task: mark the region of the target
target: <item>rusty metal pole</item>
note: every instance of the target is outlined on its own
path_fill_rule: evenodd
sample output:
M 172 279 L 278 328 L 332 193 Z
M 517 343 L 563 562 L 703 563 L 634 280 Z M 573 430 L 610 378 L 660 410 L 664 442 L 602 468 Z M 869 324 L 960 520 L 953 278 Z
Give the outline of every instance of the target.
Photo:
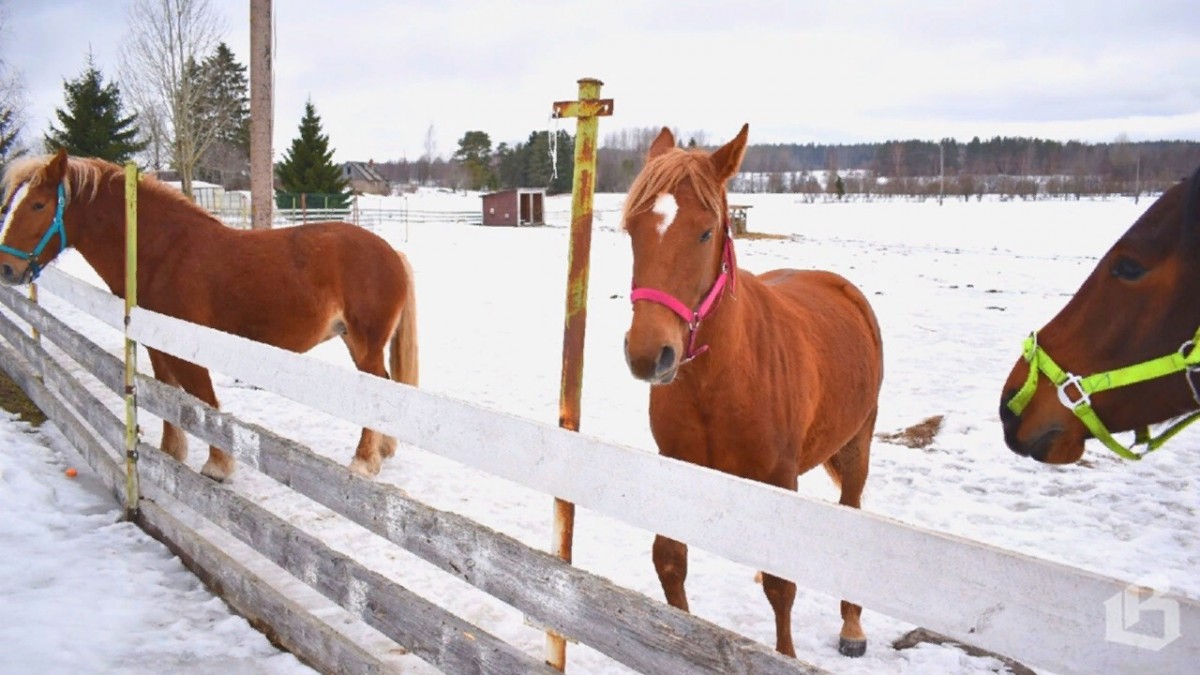
M 578 117 L 575 142 L 572 211 L 560 395 L 559 427 L 575 431 L 579 429 L 583 368 L 583 350 L 586 324 L 588 279 L 593 213 L 592 209 L 595 181 L 598 117 L 612 115 L 613 103 L 611 99 L 598 99 L 602 81 L 587 78 L 579 80 L 578 101 L 556 102 L 552 105 L 554 118 Z M 566 562 L 571 562 L 574 524 L 574 504 L 557 498 L 554 502 L 554 526 L 552 553 Z M 561 671 L 565 671 L 566 645 L 563 637 L 547 630 L 547 663 Z

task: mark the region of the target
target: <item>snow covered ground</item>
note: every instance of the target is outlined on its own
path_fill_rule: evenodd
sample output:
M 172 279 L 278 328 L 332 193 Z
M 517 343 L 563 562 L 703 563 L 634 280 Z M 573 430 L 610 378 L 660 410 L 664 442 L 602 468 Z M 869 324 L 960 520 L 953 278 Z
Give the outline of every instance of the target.
M 1063 202 L 896 202 L 800 204 L 792 195 L 731 195 L 731 202 L 750 205 L 749 229 L 785 237 L 738 241 L 739 264 L 754 273 L 783 266 L 829 268 L 856 282 L 871 299 L 882 323 L 886 365 L 878 431 L 895 431 L 935 415 L 945 415 L 943 430 L 925 450 L 876 441 L 864 508 L 900 520 L 1130 580 L 1157 573 L 1178 593 L 1200 599 L 1200 430 L 1189 430 L 1145 462 L 1123 463 L 1098 445 L 1089 445 L 1086 464 L 1051 468 L 1017 457 L 1004 447 L 996 412 L 1001 384 L 1019 354 L 1021 339 L 1056 313 L 1111 244 L 1149 204 L 1123 200 Z M 304 667 L 277 651 L 201 587 L 162 547 L 127 525 L 113 524 L 118 509 L 87 477 L 65 479 L 62 470 L 81 463 L 52 428 L 36 431 L 4 418 L 0 429 L 0 672 L 159 672 L 163 666 L 212 672 L 294 672 Z M 557 421 L 569 197 L 553 197 L 546 206 L 550 227 L 512 229 L 453 224 L 381 223 L 375 230 L 409 255 L 417 274 L 423 388 L 552 425 Z M 586 434 L 654 452 L 646 413 L 647 386 L 629 376 L 620 347 L 629 319 L 630 246 L 619 228 L 620 195 L 597 195 L 581 427 Z M 541 654 L 543 639 L 518 613 L 245 469 L 233 481 L 233 487 L 531 654 Z M 403 446 L 379 476 L 436 507 L 459 512 L 534 546 L 545 547 L 550 539 L 550 498 L 414 448 Z M 797 652 L 807 661 L 844 673 L 995 673 L 998 662 L 931 645 L 897 652 L 885 646 L 913 627 L 865 608 L 863 623 L 872 645 L 863 659 L 848 660 L 837 655 L 838 600 L 805 590 L 802 581 L 793 616 Z M 751 570 L 693 548 L 687 587 L 695 614 L 773 645 L 773 617 Z M 357 428 L 217 374 L 215 380 L 224 409 L 278 431 L 346 463 L 358 438 Z M 655 598 L 662 598 L 649 556 L 653 534 L 581 509 L 576 526 L 575 564 Z M 474 210 L 479 196 L 422 192 L 405 197 L 410 209 Z M 120 337 L 52 297 L 44 303 L 117 354 Z M 568 658 L 571 673 L 619 673 L 627 670 L 586 647 L 571 646 Z M 801 477 L 801 492 L 836 502 L 836 494 L 823 471 Z M 314 349 L 315 358 L 353 367 L 340 342 Z M 86 265 L 71 255 L 61 267 L 88 278 Z M 206 454 L 195 440 L 190 464 L 198 468 Z M 144 420 L 148 441 L 157 443 L 158 425 Z

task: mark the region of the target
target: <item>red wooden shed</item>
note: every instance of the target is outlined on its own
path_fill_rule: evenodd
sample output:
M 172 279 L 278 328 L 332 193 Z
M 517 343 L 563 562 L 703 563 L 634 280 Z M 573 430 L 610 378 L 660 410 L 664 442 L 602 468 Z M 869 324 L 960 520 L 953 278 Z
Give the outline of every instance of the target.
M 545 189 L 535 188 L 515 188 L 482 195 L 482 225 L 507 226 L 544 225 L 544 205 Z

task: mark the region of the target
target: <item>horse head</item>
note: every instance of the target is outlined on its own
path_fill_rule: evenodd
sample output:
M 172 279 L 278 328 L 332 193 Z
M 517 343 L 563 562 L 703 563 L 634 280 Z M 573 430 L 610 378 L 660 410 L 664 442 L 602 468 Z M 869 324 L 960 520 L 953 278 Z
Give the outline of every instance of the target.
M 68 157 L 64 149 L 49 158 L 32 158 L 14 161 L 5 173 L 3 190 L 5 211 L 0 238 L 0 282 L 9 285 L 23 284 L 31 281 L 59 254 L 68 247 L 63 215 L 71 191 L 67 182 Z
M 1006 443 L 1014 452 L 1047 463 L 1071 463 L 1081 458 L 1086 438 L 1096 437 L 1123 457 L 1139 457 L 1111 438 L 1111 432 L 1140 430 L 1200 408 L 1198 373 L 1194 372 L 1200 353 L 1192 354 L 1192 343 L 1200 328 L 1200 225 L 1197 209 L 1200 170 L 1190 180 L 1167 189 L 1107 252 L 1070 301 L 1045 327 L 1026 340 L 1024 357 L 1017 362 L 1003 388 L 1000 409 Z
M 707 347 L 696 342 L 701 323 L 716 306 L 722 295 L 731 288 L 736 271 L 731 233 L 728 226 L 725 184 L 740 168 L 748 135 L 747 124 L 734 139 L 714 152 L 678 149 L 672 132 L 664 127 L 651 146 L 643 169 L 631 185 L 624 209 L 623 225 L 631 240 L 633 255 L 632 288 L 633 318 L 625 339 L 626 360 L 633 375 L 654 385 L 672 382 L 680 365 L 703 352 Z

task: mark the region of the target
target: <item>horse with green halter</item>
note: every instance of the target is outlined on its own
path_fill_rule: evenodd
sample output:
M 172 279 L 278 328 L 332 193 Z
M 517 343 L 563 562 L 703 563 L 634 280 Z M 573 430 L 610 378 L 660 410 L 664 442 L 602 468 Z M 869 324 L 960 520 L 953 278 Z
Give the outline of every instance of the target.
M 1110 249 L 1067 306 L 1040 332 L 1048 336 L 1053 328 L 1054 350 L 1064 362 L 1073 362 L 1080 371 L 1090 369 L 1080 363 L 1104 364 L 1091 374 L 1080 375 L 1059 365 L 1034 331 L 1024 342 L 1021 360 L 1007 380 L 1000 410 L 1007 444 L 1016 452 L 1050 462 L 1072 461 L 1058 436 L 1067 436 L 1065 419 L 1040 406 L 1036 422 L 1025 423 L 1043 375 L 1054 387 L 1058 400 L 1093 436 L 1118 456 L 1134 461 L 1159 448 L 1200 417 L 1200 348 L 1200 306 L 1194 301 L 1200 282 L 1200 225 L 1197 208 L 1200 198 L 1200 172 L 1198 168 L 1190 180 L 1166 190 Z M 1117 441 L 1097 410 L 1092 397 L 1140 384 L 1155 388 L 1140 388 L 1138 396 L 1104 401 L 1108 416 L 1122 418 L 1116 425 L 1136 432 L 1129 447 Z M 1121 354 L 1132 354 L 1133 365 L 1105 368 Z M 1149 425 L 1175 417 L 1175 421 L 1155 436 L 1151 434 Z M 1186 389 L 1168 378 L 1183 376 Z M 1171 352 L 1171 335 L 1182 342 Z M 1027 373 L 1017 371 L 1024 362 Z

